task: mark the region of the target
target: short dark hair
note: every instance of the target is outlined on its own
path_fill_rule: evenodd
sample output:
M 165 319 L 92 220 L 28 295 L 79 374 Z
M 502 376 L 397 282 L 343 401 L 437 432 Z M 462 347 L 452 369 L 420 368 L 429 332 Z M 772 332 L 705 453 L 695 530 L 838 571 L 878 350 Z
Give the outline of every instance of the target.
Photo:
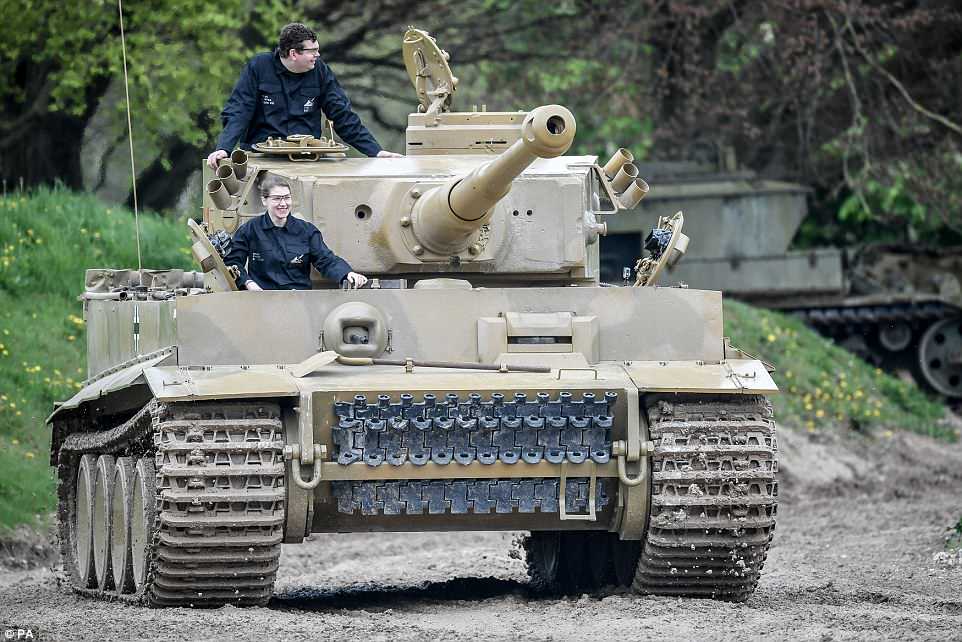
M 316 33 L 302 23 L 290 23 L 283 27 L 279 35 L 278 47 L 281 57 L 288 57 L 291 49 L 301 50 L 304 40 L 317 41 Z
M 267 198 L 270 194 L 271 189 L 278 187 L 284 187 L 292 192 L 290 184 L 286 178 L 273 174 L 269 174 L 261 180 L 259 187 L 259 191 L 262 198 Z

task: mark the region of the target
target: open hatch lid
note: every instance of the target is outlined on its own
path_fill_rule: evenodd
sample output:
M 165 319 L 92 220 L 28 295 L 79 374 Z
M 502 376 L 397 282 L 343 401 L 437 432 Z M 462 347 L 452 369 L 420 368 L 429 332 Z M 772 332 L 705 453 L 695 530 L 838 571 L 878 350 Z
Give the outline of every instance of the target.
M 405 66 L 417 93 L 420 105 L 417 111 L 430 114 L 448 111 L 451 107 L 452 97 L 459 80 L 452 73 L 448 63 L 449 54 L 437 46 L 436 40 L 426 32 L 412 27 L 408 29 L 404 36 L 402 49 Z

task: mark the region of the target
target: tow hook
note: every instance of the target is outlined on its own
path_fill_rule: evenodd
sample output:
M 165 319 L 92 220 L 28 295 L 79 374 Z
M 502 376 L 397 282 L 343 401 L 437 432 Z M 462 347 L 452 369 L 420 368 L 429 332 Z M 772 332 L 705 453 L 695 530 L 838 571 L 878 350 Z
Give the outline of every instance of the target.
M 612 443 L 612 454 L 617 457 L 617 465 L 618 477 L 622 484 L 631 487 L 638 486 L 645 480 L 645 476 L 641 474 L 633 478 L 628 475 L 626 468 L 626 463 L 629 459 L 632 461 L 638 461 L 642 457 L 648 457 L 653 455 L 655 446 L 653 441 L 644 441 L 639 444 L 639 452 L 633 457 L 629 457 L 627 441 L 622 440 L 618 440 Z
M 326 446 L 318 444 L 313 444 L 313 457 L 303 457 L 301 451 L 300 445 L 296 444 L 284 446 L 283 453 L 283 457 L 285 461 L 291 462 L 291 473 L 294 483 L 299 487 L 305 490 L 313 490 L 318 486 L 322 479 L 322 462 L 326 455 Z M 313 463 L 313 473 L 310 481 L 304 481 L 300 472 L 301 465 L 304 465 Z

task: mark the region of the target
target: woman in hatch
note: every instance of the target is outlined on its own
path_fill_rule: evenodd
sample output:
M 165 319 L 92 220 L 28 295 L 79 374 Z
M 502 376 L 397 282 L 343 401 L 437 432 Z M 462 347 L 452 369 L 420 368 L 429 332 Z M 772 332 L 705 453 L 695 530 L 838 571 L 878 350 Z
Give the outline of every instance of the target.
M 264 214 L 243 224 L 233 236 L 230 250 L 224 261 L 227 266 L 235 266 L 239 269 L 238 286 L 251 290 L 311 289 L 310 266 L 314 266 L 322 276 L 340 284 L 346 282 L 351 288 L 359 288 L 367 282 L 367 277 L 354 271 L 346 261 L 333 253 L 324 242 L 321 233 L 314 224 L 291 216 L 292 200 L 290 185 L 283 178 L 271 175 L 264 179 L 260 187 L 261 196 L 266 209 Z

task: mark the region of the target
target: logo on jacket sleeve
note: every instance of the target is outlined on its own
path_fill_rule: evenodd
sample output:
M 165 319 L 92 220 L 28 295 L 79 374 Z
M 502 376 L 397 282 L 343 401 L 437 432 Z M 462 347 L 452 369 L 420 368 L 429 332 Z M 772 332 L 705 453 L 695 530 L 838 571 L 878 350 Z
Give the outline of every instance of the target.
M 313 110 L 314 106 L 315 98 L 312 98 L 305 102 L 303 109 L 304 113 L 307 113 Z
M 302 254 L 291 259 L 290 264 L 293 265 L 298 265 L 303 264 L 304 260 L 304 255 Z

